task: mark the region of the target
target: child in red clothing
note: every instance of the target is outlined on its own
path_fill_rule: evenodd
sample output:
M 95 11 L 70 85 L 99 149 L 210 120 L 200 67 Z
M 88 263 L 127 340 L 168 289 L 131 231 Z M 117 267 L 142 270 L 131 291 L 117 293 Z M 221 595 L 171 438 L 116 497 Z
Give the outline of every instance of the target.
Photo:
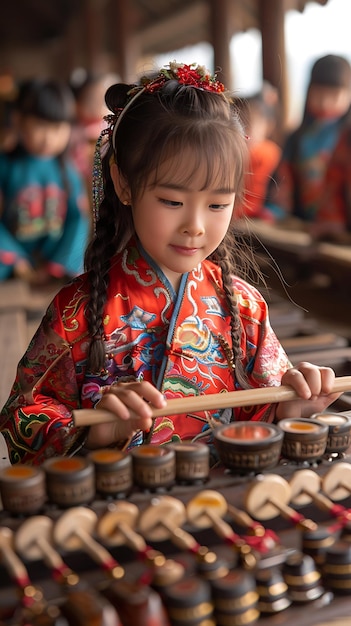
M 265 203 L 267 211 L 271 211 L 272 219 L 279 221 L 295 219 L 299 220 L 301 228 L 309 228 L 316 218 L 319 200 L 324 193 L 324 178 L 331 156 L 343 129 L 348 122 L 351 112 L 350 106 L 351 98 L 351 66 L 346 58 L 335 55 L 327 55 L 318 59 L 313 65 L 307 92 L 303 120 L 297 129 L 287 137 L 284 143 L 282 156 L 269 187 Z
M 312 236 L 318 239 L 331 241 L 337 243 L 350 245 L 351 241 L 351 126 L 347 126 L 341 135 L 332 154 L 325 176 L 323 188 L 323 192 L 320 196 L 314 223 L 311 226 L 311 232 Z
M 275 100 L 268 102 L 266 96 L 266 90 L 264 87 L 261 92 L 239 103 L 242 110 L 242 117 L 248 136 L 249 160 L 249 166 L 244 183 L 244 195 L 241 209 L 243 214 L 251 218 L 270 220 L 271 216 L 265 209 L 264 202 L 269 181 L 279 162 L 281 155 L 281 149 L 277 143 L 271 139 L 272 128 L 275 124 L 275 116 L 276 104 Z M 273 88 L 269 87 L 274 97 Z

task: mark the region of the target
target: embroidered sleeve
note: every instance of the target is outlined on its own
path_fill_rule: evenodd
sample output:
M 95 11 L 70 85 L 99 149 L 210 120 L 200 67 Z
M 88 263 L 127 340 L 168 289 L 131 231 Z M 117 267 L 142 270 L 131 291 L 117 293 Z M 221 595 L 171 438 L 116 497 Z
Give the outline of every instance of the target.
M 71 351 L 63 339 L 55 330 L 54 320 L 58 313 L 52 303 L 43 319 L 26 352 L 19 363 L 16 378 L 9 397 L 0 415 L 0 428 L 8 447 L 11 464 L 20 462 L 40 464 L 49 456 L 66 454 L 84 434 L 81 429 L 74 428 L 72 420 L 72 409 L 79 408 L 79 391 Z

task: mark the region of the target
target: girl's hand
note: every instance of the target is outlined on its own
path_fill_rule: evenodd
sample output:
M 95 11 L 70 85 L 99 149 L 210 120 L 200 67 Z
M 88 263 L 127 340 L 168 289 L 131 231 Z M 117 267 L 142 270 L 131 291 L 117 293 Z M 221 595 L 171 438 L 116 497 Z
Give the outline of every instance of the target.
M 137 431 L 148 431 L 152 425 L 151 415 L 152 415 L 151 405 L 155 408 L 161 408 L 166 405 L 166 401 L 160 391 L 155 388 L 152 384 L 146 381 L 138 382 L 134 382 L 119 383 L 111 386 L 108 391 L 106 391 L 97 405 L 99 409 L 105 409 L 116 414 L 116 422 L 106 423 L 91 426 L 86 443 L 87 448 L 95 448 L 107 446 L 130 439 Z
M 281 385 L 290 385 L 302 399 L 283 402 L 277 404 L 276 411 L 275 420 L 278 421 L 285 418 L 296 417 L 309 417 L 314 413 L 322 412 L 325 409 L 341 395 L 341 393 L 331 393 L 335 379 L 335 373 L 330 367 L 319 367 L 307 362 L 302 362 L 286 371 L 281 380 Z

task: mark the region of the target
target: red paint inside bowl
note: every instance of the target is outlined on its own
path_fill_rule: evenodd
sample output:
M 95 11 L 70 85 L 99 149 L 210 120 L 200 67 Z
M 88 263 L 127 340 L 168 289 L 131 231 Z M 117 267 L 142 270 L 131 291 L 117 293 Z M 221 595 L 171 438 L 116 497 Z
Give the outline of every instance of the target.
M 236 440 L 243 440 L 247 441 L 267 439 L 271 436 L 271 430 L 263 425 L 258 424 L 246 425 L 242 425 L 239 424 L 230 426 L 222 431 L 222 435 L 231 439 Z

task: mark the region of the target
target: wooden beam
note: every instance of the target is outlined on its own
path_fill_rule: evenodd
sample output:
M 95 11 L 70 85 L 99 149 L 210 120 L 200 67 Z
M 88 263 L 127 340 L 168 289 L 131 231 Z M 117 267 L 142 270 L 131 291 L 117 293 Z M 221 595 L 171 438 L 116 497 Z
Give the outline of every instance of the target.
M 211 37 L 214 53 L 214 68 L 216 72 L 219 67 L 219 78 L 225 85 L 228 89 L 232 89 L 232 76 L 231 65 L 230 44 L 231 38 L 229 12 L 231 0 L 209 0 L 210 12 L 209 24 L 210 24 Z
M 111 18 L 109 22 L 110 35 L 114 56 L 116 60 L 116 67 L 113 68 L 119 75 L 122 82 L 129 84 L 135 81 L 137 77 L 137 66 L 141 48 L 139 37 L 136 37 L 132 30 L 130 18 L 130 9 L 125 0 L 110 0 L 109 11 Z
M 192 45 L 202 41 L 209 41 L 209 33 L 210 7 L 208 1 L 200 0 L 194 2 L 190 2 L 187 6 L 174 13 L 165 19 L 161 19 L 148 26 L 142 26 L 135 32 L 135 36 L 140 42 L 141 48 L 145 54 L 149 54 L 162 53 L 166 50 L 180 48 L 187 45 Z
M 278 128 L 284 128 L 287 117 L 287 110 L 288 100 L 286 66 L 285 31 L 285 14 L 284 3 L 280 0 L 258 0 L 258 11 L 259 23 L 262 39 L 262 68 L 263 78 L 271 83 L 278 90 L 280 105 L 280 118 L 277 125 Z

